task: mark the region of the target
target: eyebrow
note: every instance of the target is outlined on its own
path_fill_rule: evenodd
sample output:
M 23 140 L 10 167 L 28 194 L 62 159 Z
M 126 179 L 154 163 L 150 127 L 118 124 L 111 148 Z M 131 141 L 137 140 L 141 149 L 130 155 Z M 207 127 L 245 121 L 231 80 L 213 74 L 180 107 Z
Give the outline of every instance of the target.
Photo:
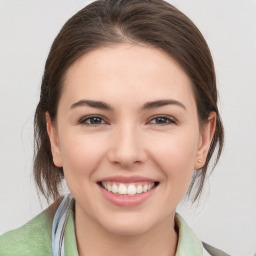
M 113 107 L 106 103 L 99 101 L 89 100 L 83 99 L 85 100 L 81 100 L 71 105 L 70 109 L 74 109 L 74 108 L 82 106 L 88 106 L 94 108 L 96 108 L 104 110 L 109 110 L 107 111 L 113 110 Z
M 147 110 L 155 108 L 162 107 L 168 105 L 176 105 L 180 107 L 181 107 L 186 110 L 186 109 L 185 105 L 180 102 L 176 100 L 171 99 L 168 99 L 164 100 L 159 100 L 146 103 L 143 105 L 142 110 Z
M 79 101 L 71 105 L 70 109 L 73 109 L 77 107 L 84 106 L 88 106 L 94 108 L 96 108 L 109 111 L 113 110 L 113 107 L 110 105 L 106 103 L 101 101 L 90 100 L 82 99 L 84 100 L 79 100 Z M 142 111 L 148 110 L 156 108 L 161 107 L 168 105 L 176 105 L 186 110 L 186 109 L 185 105 L 180 102 L 176 100 L 170 99 L 166 99 L 164 100 L 158 100 L 150 102 L 145 103 L 142 107 Z

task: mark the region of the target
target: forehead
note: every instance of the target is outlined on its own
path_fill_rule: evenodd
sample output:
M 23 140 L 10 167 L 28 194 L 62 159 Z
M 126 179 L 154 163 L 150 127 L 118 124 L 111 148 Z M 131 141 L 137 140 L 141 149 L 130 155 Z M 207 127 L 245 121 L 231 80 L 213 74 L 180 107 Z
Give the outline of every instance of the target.
M 129 44 L 122 44 L 98 48 L 84 55 L 74 62 L 67 71 L 64 81 L 63 97 L 68 96 L 73 101 L 78 100 L 83 97 L 87 98 L 92 97 L 96 100 L 102 100 L 102 97 L 107 100 L 109 95 L 115 94 L 118 98 L 124 100 L 130 98 L 140 101 L 147 100 L 154 100 L 165 97 L 172 97 L 178 100 L 194 100 L 192 89 L 192 84 L 189 78 L 180 66 L 167 54 L 162 50 L 146 46 L 133 45 Z

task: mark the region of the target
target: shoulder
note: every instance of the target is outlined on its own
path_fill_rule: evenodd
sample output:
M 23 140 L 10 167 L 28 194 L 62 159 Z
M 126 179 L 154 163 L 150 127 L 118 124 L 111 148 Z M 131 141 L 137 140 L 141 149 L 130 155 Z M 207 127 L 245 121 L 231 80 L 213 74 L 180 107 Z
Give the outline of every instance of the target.
M 33 219 L 27 223 L 23 226 L 15 230 L 10 231 L 1 236 L 0 237 L 0 256 L 18 256 L 16 255 L 22 256 L 39 255 L 37 256 L 46 255 L 51 255 L 51 228 L 48 216 L 45 210 Z
M 51 242 L 51 231 L 52 227 L 51 214 L 52 205 L 50 207 L 21 227 L 17 229 L 8 232 L 0 236 L 0 256 L 33 256 L 31 255 L 43 256 L 52 255 Z

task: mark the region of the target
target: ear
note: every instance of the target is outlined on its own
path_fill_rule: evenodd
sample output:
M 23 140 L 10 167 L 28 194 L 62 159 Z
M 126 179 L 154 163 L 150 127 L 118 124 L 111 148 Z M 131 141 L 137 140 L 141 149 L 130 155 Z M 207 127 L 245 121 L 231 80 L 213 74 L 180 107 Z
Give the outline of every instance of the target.
M 216 126 L 216 113 L 214 112 L 209 113 L 208 122 L 206 123 L 202 129 L 199 139 L 197 155 L 196 156 L 194 169 L 198 169 L 202 168 L 205 164 L 208 152 L 214 135 Z
M 47 111 L 45 115 L 46 119 L 46 125 L 47 131 L 49 138 L 51 146 L 51 150 L 53 158 L 53 160 L 54 164 L 58 167 L 62 167 L 62 160 L 61 153 L 59 145 L 58 134 L 56 128 L 52 123 L 50 116 L 48 112 Z

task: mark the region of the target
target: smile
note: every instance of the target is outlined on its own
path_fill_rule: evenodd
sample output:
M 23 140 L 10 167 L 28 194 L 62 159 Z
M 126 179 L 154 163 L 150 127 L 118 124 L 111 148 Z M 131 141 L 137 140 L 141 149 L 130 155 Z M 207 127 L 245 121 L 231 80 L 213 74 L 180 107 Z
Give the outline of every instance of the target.
M 145 182 L 141 183 L 129 183 L 131 184 L 124 183 L 120 183 L 104 181 L 99 183 L 100 186 L 108 191 L 118 195 L 125 196 L 133 196 L 141 194 L 151 190 L 159 184 L 158 182 L 154 182 L 146 183 Z

